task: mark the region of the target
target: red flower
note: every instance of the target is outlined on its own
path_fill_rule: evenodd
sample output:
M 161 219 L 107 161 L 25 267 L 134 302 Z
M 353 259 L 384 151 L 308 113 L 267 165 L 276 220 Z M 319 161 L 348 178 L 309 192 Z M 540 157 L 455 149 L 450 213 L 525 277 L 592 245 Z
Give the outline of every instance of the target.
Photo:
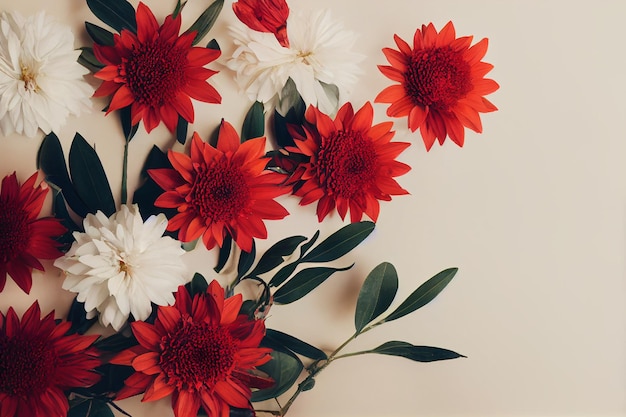
M 210 249 L 217 245 L 221 247 L 226 233 L 230 234 L 242 250 L 250 252 L 254 236 L 265 239 L 268 234 L 262 219 L 282 219 L 288 214 L 287 210 L 273 199 L 278 196 L 285 193 L 285 188 L 278 185 L 285 179 L 282 175 L 264 170 L 268 158 L 264 157 L 265 143 L 264 137 L 249 140 L 241 144 L 238 135 L 232 126 L 223 121 L 218 134 L 217 149 L 203 142 L 198 135 L 194 133 L 191 146 L 190 156 L 172 151 L 168 151 L 168 158 L 175 169 L 157 169 L 149 170 L 149 175 L 166 192 L 157 198 L 155 206 L 165 208 L 176 208 L 179 213 L 169 220 L 167 231 L 179 230 L 178 239 L 184 242 L 192 241 L 202 236 L 205 246 Z
M 309 162 L 301 165 L 294 175 L 294 179 L 299 181 L 296 185 L 294 194 L 303 197 L 299 204 L 306 205 L 318 200 L 317 215 L 320 222 L 336 207 L 339 214 L 343 220 L 349 208 L 352 222 L 360 221 L 364 213 L 376 222 L 379 212 L 379 200 L 390 201 L 392 195 L 408 194 L 393 178 L 404 174 L 410 170 L 409 166 L 394 159 L 411 144 L 404 142 L 390 142 L 396 132 L 391 131 L 392 122 L 382 123 L 372 126 L 373 112 L 372 105 L 368 102 L 355 114 L 351 104 L 347 103 L 340 108 L 334 121 L 314 107 L 309 107 L 305 113 L 304 137 L 295 129 L 290 129 L 298 149 L 294 150 L 310 157 Z
M 120 35 L 114 34 L 114 46 L 105 46 L 94 43 L 94 52 L 98 60 L 106 66 L 95 74 L 95 78 L 105 80 L 93 95 L 99 97 L 113 95 L 106 114 L 131 105 L 131 121 L 134 126 L 142 120 L 148 133 L 163 121 L 170 131 L 174 132 L 180 115 L 190 123 L 194 121 L 194 109 L 190 98 L 209 103 L 221 103 L 221 95 L 205 80 L 218 72 L 203 67 L 220 56 L 220 51 L 211 49 L 192 46 L 196 31 L 179 35 L 181 24 L 181 15 L 167 17 L 161 27 L 148 7 L 139 2 L 136 13 L 137 29 L 136 34 L 128 30 L 122 30 Z
M 92 370 L 101 364 L 97 350 L 91 346 L 99 335 L 84 336 L 75 334 L 65 335 L 71 326 L 70 322 L 55 323 L 53 311 L 42 319 L 39 305 L 37 301 L 24 313 L 21 323 L 13 308 L 9 308 L 6 317 L 0 312 L 0 417 L 65 417 L 69 409 L 68 400 L 64 392 L 71 389 L 88 387 L 98 382 L 100 376 Z
M 154 325 L 139 321 L 131 323 L 132 330 L 140 345 L 122 352 L 111 361 L 115 364 L 131 366 L 137 371 L 125 380 L 125 387 L 117 394 L 117 400 L 144 393 L 142 401 L 154 401 L 172 394 L 172 406 L 176 417 L 196 417 L 201 406 L 209 416 L 228 417 L 230 407 L 250 408 L 251 388 L 265 388 L 272 385 L 271 380 L 253 375 L 254 368 L 270 360 L 270 349 L 258 347 L 265 333 L 264 321 L 260 320 L 249 320 L 246 315 L 238 315 L 243 301 L 240 293 L 224 300 L 224 289 L 214 280 L 209 286 L 206 294 L 196 294 L 192 300 L 184 286 L 179 287 L 174 306 L 159 306 Z
M 379 66 L 380 71 L 386 76 L 399 84 L 387 87 L 376 97 L 375 102 L 392 104 L 387 110 L 387 116 L 400 117 L 408 116 L 408 125 L 412 132 L 419 128 L 427 150 L 431 148 L 436 138 L 442 145 L 447 135 L 460 147 L 464 142 L 464 126 L 479 133 L 483 131 L 479 112 L 490 112 L 498 109 L 483 96 L 496 91 L 499 87 L 495 81 L 483 78 L 494 66 L 481 61 L 487 50 L 488 42 L 486 38 L 470 47 L 473 36 L 456 38 L 454 26 L 450 21 L 438 34 L 432 23 L 415 32 L 412 49 L 406 42 L 394 34 L 394 39 L 400 51 L 384 47 L 383 51 L 391 66 Z
M 55 259 L 61 256 L 62 252 L 58 249 L 61 245 L 55 240 L 66 232 L 66 228 L 55 218 L 37 218 L 42 208 L 48 189 L 44 182 L 35 187 L 38 174 L 34 174 L 20 187 L 15 173 L 3 178 L 0 193 L 0 292 L 4 289 L 7 274 L 11 276 L 16 283 L 24 292 L 29 293 L 32 285 L 32 269 L 44 270 L 43 266 L 38 259 Z
M 237 17 L 252 30 L 263 32 L 273 33 L 281 45 L 289 48 L 289 44 L 286 27 L 289 14 L 289 8 L 285 0 L 241 0 L 233 3 L 233 9 Z

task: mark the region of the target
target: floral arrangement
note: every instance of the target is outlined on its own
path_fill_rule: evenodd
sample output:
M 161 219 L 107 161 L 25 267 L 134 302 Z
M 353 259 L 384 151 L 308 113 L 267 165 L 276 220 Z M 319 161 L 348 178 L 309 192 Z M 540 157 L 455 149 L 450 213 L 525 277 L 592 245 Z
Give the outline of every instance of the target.
M 235 53 L 224 58 L 217 40 L 204 41 L 220 14 L 224 0 L 214 0 L 189 28 L 181 29 L 186 2 L 177 1 L 171 14 L 160 20 L 144 2 L 135 7 L 125 0 L 85 0 L 99 23 L 85 22 L 85 29 L 94 43 L 75 50 L 73 33 L 43 12 L 27 17 L 3 10 L 0 16 L 0 128 L 4 135 L 15 133 L 30 137 L 44 134 L 37 157 L 38 172 L 21 182 L 15 173 L 4 173 L 0 191 L 0 292 L 9 278 L 28 295 L 33 285 L 32 269 L 45 270 L 41 260 L 49 260 L 64 274 L 63 289 L 76 295 L 67 317 L 55 320 L 53 312 L 42 312 L 37 300 L 20 318 L 13 308 L 0 313 L 0 417 L 103 417 L 125 412 L 115 401 L 137 395 L 147 402 L 169 397 L 175 417 L 270 414 L 283 417 L 300 394 L 313 388 L 316 376 L 337 359 L 367 354 L 394 355 L 423 363 L 458 358 L 461 353 L 394 340 L 366 350 L 345 352 L 351 341 L 366 332 L 414 312 L 434 299 L 456 275 L 456 267 L 436 273 L 392 309 L 400 282 L 394 266 L 383 261 L 364 278 L 356 303 L 354 333 L 332 352 L 323 350 L 271 326 L 269 311 L 280 315 L 279 305 L 294 303 L 349 267 L 333 266 L 372 234 L 383 202 L 408 193 L 396 180 L 411 169 L 397 158 L 411 143 L 395 141 L 393 120 L 374 124 L 374 107 L 369 101 L 357 108 L 346 99 L 365 69 L 358 64 L 364 58 L 351 50 L 356 38 L 326 11 L 293 10 L 284 0 L 237 0 L 231 7 L 241 23 L 228 29 Z M 449 138 L 462 147 L 466 128 L 482 132 L 480 114 L 497 110 L 484 96 L 498 90 L 497 82 L 484 77 L 493 67 L 482 60 L 487 50 L 487 39 L 472 45 L 472 36 L 457 37 L 452 21 L 438 31 L 432 23 L 417 29 L 411 44 L 394 34 L 396 48 L 382 49 L 389 65 L 379 65 L 378 71 L 393 82 L 372 100 L 388 104 L 387 117 L 406 118 L 407 131 L 419 131 L 427 150 Z M 76 132 L 67 155 L 56 132 L 66 119 L 89 109 L 93 100 L 106 100 L 103 117 L 120 117 L 124 146 L 121 194 L 118 205 L 99 155 L 87 139 Z M 220 93 L 210 82 L 220 58 L 240 88 L 247 111 L 241 132 L 224 119 L 208 139 L 188 130 L 196 118 L 194 102 L 212 103 L 219 109 Z M 257 254 L 256 241 L 268 238 L 267 222 L 283 219 L 290 214 L 280 201 L 295 197 L 301 206 L 315 204 L 318 223 L 336 214 L 346 223 L 331 235 L 289 236 Z M 176 140 L 170 149 L 153 148 L 143 161 L 142 182 L 130 195 L 127 184 L 130 143 L 139 128 L 149 133 L 162 123 Z M 218 254 L 213 276 L 207 277 L 188 269 L 182 256 L 199 245 Z M 46 202 L 51 202 L 52 216 L 40 216 Z M 99 83 L 94 92 L 86 78 Z

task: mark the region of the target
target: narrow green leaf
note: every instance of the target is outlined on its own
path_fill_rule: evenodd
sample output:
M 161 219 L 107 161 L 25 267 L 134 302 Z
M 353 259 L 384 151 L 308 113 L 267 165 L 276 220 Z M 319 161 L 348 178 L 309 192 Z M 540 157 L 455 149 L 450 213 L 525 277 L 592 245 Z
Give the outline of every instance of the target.
M 389 341 L 367 352 L 402 357 L 415 361 L 422 362 L 431 362 L 459 358 L 464 356 L 453 351 L 436 347 L 411 345 L 410 343 L 399 341 Z
M 237 278 L 241 278 L 246 275 L 248 271 L 252 266 L 256 257 L 256 249 L 254 239 L 252 242 L 252 247 L 250 253 L 242 250 L 239 257 L 237 270 L 238 274 L 237 273 Z
M 118 353 L 125 349 L 135 346 L 138 344 L 137 340 L 133 337 L 126 336 L 121 333 L 113 333 L 112 335 L 105 338 L 102 338 L 95 342 L 94 346 L 100 350 Z
M 302 363 L 298 357 L 291 353 L 275 350 L 271 352 L 272 359 L 268 362 L 256 368 L 267 374 L 276 382 L 273 387 L 253 392 L 251 398 L 252 403 L 278 397 L 294 385 L 298 378 L 304 367 Z
M 93 73 L 97 72 L 105 66 L 99 62 L 95 56 L 92 47 L 80 47 L 81 53 L 77 60 L 78 63 L 86 68 Z
M 148 170 L 162 168 L 173 168 L 168 159 L 167 155 L 160 150 L 157 146 L 153 146 L 149 152 L 141 172 L 141 176 L 144 182 L 141 186 L 137 188 L 133 195 L 133 203 L 138 204 L 142 217 L 145 221 L 150 215 L 156 215 L 163 212 L 169 220 L 171 218 L 177 214 L 177 209 L 172 209 L 158 208 L 153 205 L 155 201 L 164 191 L 148 176 Z
M 315 360 L 323 360 L 327 359 L 327 355 L 321 350 L 295 337 L 280 331 L 272 329 L 266 329 L 265 342 L 270 344 L 267 346 L 276 349 L 281 349 L 279 348 L 287 349 L 293 352 Z
M 300 244 L 306 240 L 306 237 L 302 236 L 291 236 L 277 242 L 268 249 L 261 257 L 255 268 L 253 270 L 249 275 L 253 276 L 257 276 L 273 269 L 284 262 L 284 257 L 291 255 Z
M 268 284 L 269 286 L 276 287 L 280 286 L 284 282 L 293 274 L 295 270 L 301 261 L 297 260 L 280 269 L 270 280 Z
M 82 402 L 75 406 L 70 408 L 67 414 L 67 417 L 115 417 L 112 411 L 106 402 L 102 400 L 98 399 L 89 399 L 83 402 Z
M 71 322 L 72 324 L 67 334 L 83 334 L 92 327 L 98 319 L 96 316 L 90 319 L 87 318 L 87 314 L 85 308 L 85 302 L 79 302 L 75 296 L 67 316 L 67 321 Z
M 60 219 L 63 226 L 67 229 L 66 233 L 57 239 L 57 240 L 65 246 L 60 250 L 66 251 L 74 241 L 72 233 L 75 231 L 80 231 L 80 227 L 75 223 L 68 211 L 64 197 L 61 190 L 54 184 L 50 184 L 50 187 L 53 191 L 53 214 L 56 218 Z
M 218 50 L 218 51 L 221 50 L 219 44 L 216 39 L 212 39 L 212 40 L 208 42 L 206 47 L 207 49 Z
M 411 313 L 427 304 L 435 298 L 449 283 L 458 271 L 458 268 L 449 268 L 437 274 L 421 285 L 394 311 L 383 320 L 386 322 L 391 321 L 399 318 Z
M 300 254 L 302 258 L 308 250 L 313 246 L 319 237 L 321 231 L 317 230 L 311 239 L 306 243 L 302 245 L 301 249 L 301 253 Z
M 80 134 L 76 133 L 69 152 L 69 162 L 70 174 L 77 192 L 82 199 L 93 213 L 100 209 L 107 217 L 116 212 L 116 207 L 115 203 L 106 174 L 100 160 L 95 151 Z
M 101 27 L 96 25 L 89 22 L 85 22 L 86 31 L 95 43 L 106 46 L 114 46 L 114 35 L 109 31 Z
M 350 269 L 354 264 L 344 268 L 321 267 L 309 268 L 300 271 L 276 291 L 274 295 L 274 302 L 278 304 L 287 304 L 295 301 L 303 297 L 316 288 L 332 275 L 336 272 Z
M 314 248 L 306 255 L 303 257 L 302 262 L 321 262 L 323 263 L 333 261 L 348 253 L 364 240 L 374 229 L 375 225 L 372 221 L 360 221 L 362 222 L 352 223 L 347 225 L 331 235 Z
M 187 1 L 181 2 L 181 0 L 177 0 L 177 3 L 175 8 L 172 14 L 172 17 L 175 18 L 179 15 L 182 10 L 187 3 Z
M 47 182 L 54 185 L 63 192 L 63 195 L 69 206 L 79 217 L 84 218 L 89 210 L 84 201 L 78 195 L 72 184 L 67 170 L 65 157 L 58 137 L 52 132 L 44 137 L 38 152 L 37 167 L 43 171 L 46 177 Z
M 193 42 L 194 46 L 196 44 L 207 34 L 214 24 L 222 9 L 225 0 L 215 0 L 198 18 L 186 32 L 189 33 L 193 31 L 197 32 Z
M 363 328 L 380 315 L 390 306 L 397 292 L 398 286 L 398 277 L 394 265 L 384 262 L 374 268 L 368 275 L 361 288 L 357 301 L 355 316 L 355 327 L 358 334 Z
M 123 108 L 119 110 L 121 124 L 122 126 L 124 136 L 127 142 L 130 142 L 136 133 L 139 127 L 139 123 L 132 125 L 131 112 L 131 105 Z
M 187 139 L 188 129 L 188 121 L 181 116 L 179 114 L 178 118 L 178 122 L 176 128 L 176 138 L 178 142 L 184 145 Z
M 190 283 L 190 288 L 189 286 L 190 294 L 192 297 L 197 294 L 202 294 L 207 292 L 208 287 L 208 283 L 204 276 L 199 273 L 195 273 Z
M 219 250 L 218 259 L 217 265 L 214 267 L 214 271 L 218 273 L 224 268 L 230 256 L 232 249 L 232 238 L 230 234 L 226 234 L 222 246 Z
M 243 124 L 241 135 L 242 142 L 254 138 L 262 137 L 265 133 L 265 120 L 264 107 L 262 103 L 258 101 L 255 101 L 250 108 L 245 117 Z
M 137 32 L 137 28 L 134 8 L 127 0 L 87 0 L 87 4 L 90 9 L 100 20 L 119 32 L 123 29 L 127 29 L 135 33 Z

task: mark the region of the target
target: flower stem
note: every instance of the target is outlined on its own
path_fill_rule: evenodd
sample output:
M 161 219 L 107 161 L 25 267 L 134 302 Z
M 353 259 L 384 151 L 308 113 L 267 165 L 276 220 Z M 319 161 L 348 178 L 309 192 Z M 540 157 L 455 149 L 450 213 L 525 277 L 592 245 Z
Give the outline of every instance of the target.
M 124 148 L 123 162 L 122 173 L 121 196 L 121 204 L 126 204 L 127 200 L 127 182 L 128 160 L 128 152 L 129 140 L 126 140 Z

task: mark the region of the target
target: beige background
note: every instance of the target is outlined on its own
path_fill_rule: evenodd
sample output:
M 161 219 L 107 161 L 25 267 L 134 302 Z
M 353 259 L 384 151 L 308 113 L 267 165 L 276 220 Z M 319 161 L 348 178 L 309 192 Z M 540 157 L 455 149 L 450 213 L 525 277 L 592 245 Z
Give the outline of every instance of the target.
M 468 132 L 464 149 L 449 143 L 425 152 L 419 135 L 407 132 L 405 119 L 396 121 L 397 139 L 415 143 L 400 157 L 414 169 L 399 180 L 412 194 L 384 204 L 374 235 L 339 264 L 357 263 L 354 269 L 324 284 L 318 292 L 293 305 L 274 308 L 267 324 L 324 347 L 333 348 L 352 333 L 355 292 L 369 270 L 382 261 L 392 261 L 400 274 L 400 299 L 437 271 L 456 265 L 461 271 L 441 296 L 418 313 L 375 330 L 354 343 L 354 349 L 370 348 L 390 339 L 450 348 L 469 358 L 423 365 L 392 357 L 358 357 L 338 361 L 321 374 L 313 391 L 303 394 L 289 413 L 294 416 L 614 416 L 626 414 L 625 253 L 624 233 L 626 140 L 624 122 L 626 92 L 623 24 L 626 8 L 621 1 L 510 1 L 320 0 L 309 2 L 293 0 L 294 7 L 330 7 L 334 16 L 361 35 L 356 50 L 366 55 L 365 74 L 350 98 L 358 108 L 390 83 L 375 67 L 385 62 L 380 48 L 393 45 L 393 33 L 410 40 L 416 27 L 431 21 L 439 28 L 452 19 L 459 34 L 491 39 L 486 61 L 496 65 L 491 75 L 502 87 L 489 97 L 501 110 L 483 116 L 484 135 Z M 100 152 L 114 189 L 119 189 L 123 140 L 116 120 L 95 110 L 90 115 L 71 119 L 58 134 L 66 151 L 77 130 Z M 58 316 L 64 315 L 73 296 L 59 289 L 62 278 L 51 267 L 46 275 L 35 273 L 32 294 L 23 295 L 10 279 L 0 298 L 1 311 L 14 304 L 20 312 L 38 298 L 45 312 L 55 307 Z M 205 137 L 223 116 L 238 127 L 250 103 L 237 94 L 230 71 L 224 70 L 211 80 L 224 97 L 223 105 L 197 105 L 195 128 Z M 98 23 L 81 0 L 0 0 L 0 8 L 30 13 L 43 8 L 74 29 L 79 47 L 88 43 L 82 26 L 85 19 Z M 319 227 L 326 236 L 341 226 L 337 216 L 318 226 L 313 207 L 297 208 L 294 199 L 281 199 L 294 214 L 282 222 L 269 223 L 270 237 L 260 247 L 292 234 L 310 235 Z M 0 138 L 0 176 L 16 171 L 22 181 L 35 170 L 35 154 L 41 138 L 28 139 L 15 135 Z M 142 129 L 131 144 L 131 190 L 148 149 L 154 144 L 165 146 L 173 141 L 162 126 L 148 136 Z M 119 403 L 135 417 L 172 415 L 168 400 L 139 405 L 137 398 Z M 211 35 L 218 39 L 227 57 L 232 48 L 223 28 L 235 19 L 228 3 Z M 187 255 L 195 270 L 209 274 L 215 256 L 200 249 Z M 183 16 L 187 27 L 208 3 L 200 0 L 190 0 Z M 161 20 L 173 7 L 175 0 L 147 1 Z M 375 104 L 376 120 L 385 120 L 384 105 Z M 104 102 L 94 101 L 97 110 Z

